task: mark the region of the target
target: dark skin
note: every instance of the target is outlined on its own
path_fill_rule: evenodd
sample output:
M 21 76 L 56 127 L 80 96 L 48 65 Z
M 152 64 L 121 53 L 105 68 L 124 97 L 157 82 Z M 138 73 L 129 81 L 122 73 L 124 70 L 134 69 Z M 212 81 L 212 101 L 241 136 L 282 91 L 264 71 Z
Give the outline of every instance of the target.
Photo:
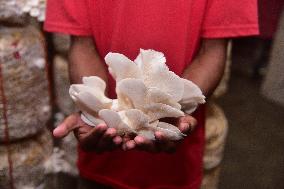
M 124 150 L 128 150 L 137 149 L 155 153 L 158 152 L 174 152 L 179 142 L 179 141 L 169 141 L 162 132 L 155 132 L 156 141 L 152 141 L 140 136 L 123 137 L 119 136 L 114 128 L 108 128 L 106 124 L 101 124 L 95 127 L 92 127 L 86 124 L 80 119 L 80 115 L 78 113 L 74 113 L 66 118 L 53 132 L 54 137 L 62 138 L 73 131 L 81 147 L 87 151 L 94 151 L 100 153 L 106 151 L 110 151 L 117 148 L 121 148 Z M 190 65 L 184 70 L 183 77 L 192 81 L 200 87 L 204 95 L 209 96 L 214 90 L 222 77 L 225 65 L 227 41 L 224 39 L 204 39 L 198 54 Z M 69 69 L 70 79 L 72 83 L 81 83 L 83 76 L 97 75 L 107 82 L 107 69 L 103 61 L 97 52 L 95 45 L 91 37 L 72 37 L 72 44 L 69 53 Z M 197 120 L 190 115 L 184 115 L 186 116 L 176 119 L 168 119 L 167 121 L 175 124 L 183 133 L 188 134 L 194 129 L 197 124 Z

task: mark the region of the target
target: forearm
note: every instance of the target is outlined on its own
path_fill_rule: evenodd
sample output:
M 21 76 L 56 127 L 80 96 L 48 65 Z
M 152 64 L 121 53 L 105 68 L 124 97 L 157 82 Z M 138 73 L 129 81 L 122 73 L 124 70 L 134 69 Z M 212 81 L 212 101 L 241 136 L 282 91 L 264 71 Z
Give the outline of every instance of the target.
M 71 83 L 81 83 L 82 81 L 82 77 L 85 76 L 93 76 L 95 75 L 100 77 L 107 82 L 107 71 L 103 61 L 102 61 L 101 57 L 97 53 L 95 45 L 93 41 L 90 37 L 72 37 L 72 41 L 71 46 L 69 52 L 69 71 L 70 79 Z
M 217 86 L 222 77 L 224 70 L 226 59 L 227 40 L 218 39 L 214 40 L 204 40 L 202 44 L 199 52 L 197 56 L 190 65 L 184 70 L 183 77 L 192 81 L 201 88 L 202 91 L 205 96 L 209 97 L 213 92 Z

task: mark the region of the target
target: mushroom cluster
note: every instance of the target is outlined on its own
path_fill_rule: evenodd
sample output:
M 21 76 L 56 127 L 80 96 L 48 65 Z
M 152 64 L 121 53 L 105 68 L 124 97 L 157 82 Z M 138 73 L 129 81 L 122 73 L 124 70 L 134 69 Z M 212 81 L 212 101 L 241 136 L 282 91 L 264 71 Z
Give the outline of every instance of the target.
M 205 103 L 205 98 L 198 86 L 186 79 L 181 78 L 169 69 L 166 64 L 166 59 L 163 53 L 152 50 L 145 50 L 141 49 L 137 58 L 133 62 L 122 54 L 116 53 L 109 53 L 104 57 L 110 73 L 116 81 L 116 87 L 117 99 L 111 99 L 105 96 L 106 83 L 100 78 L 95 76 L 87 77 L 83 77 L 82 84 L 72 84 L 69 91 L 71 97 L 77 106 L 82 112 L 81 117 L 83 121 L 90 125 L 95 126 L 101 123 L 105 123 L 110 127 L 116 128 L 119 135 L 132 134 L 139 135 L 151 140 L 155 140 L 154 131 L 161 131 L 165 136 L 171 140 L 180 140 L 185 136 L 177 127 L 169 123 L 161 121 L 162 118 L 177 118 L 193 112 L 197 108 L 198 104 Z

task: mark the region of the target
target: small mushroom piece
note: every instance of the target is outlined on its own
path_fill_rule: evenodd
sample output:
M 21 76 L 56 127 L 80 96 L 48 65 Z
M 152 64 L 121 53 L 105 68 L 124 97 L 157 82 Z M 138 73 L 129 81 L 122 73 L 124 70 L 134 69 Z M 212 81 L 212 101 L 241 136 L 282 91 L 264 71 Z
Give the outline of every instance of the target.
M 98 118 L 91 115 L 86 112 L 83 111 L 81 114 L 81 117 L 82 121 L 91 126 L 96 126 L 100 124 L 105 123 L 104 121 Z
M 142 136 L 142 137 L 147 139 L 150 140 L 155 140 L 155 138 L 154 131 L 152 130 L 141 130 L 139 131 L 138 132 L 138 136 Z
M 186 114 L 190 114 L 194 112 L 197 108 L 198 107 L 198 103 L 194 102 L 189 102 L 185 104 L 182 104 L 182 109 Z
M 117 82 L 118 82 L 123 79 L 128 78 L 142 78 L 142 74 L 140 70 L 134 62 L 129 59 L 125 56 L 121 54 L 117 53 L 108 53 L 105 57 L 105 61 L 108 66 L 109 66 L 108 69 L 111 74 L 116 81 Z
M 177 127 L 171 124 L 164 122 L 159 122 L 157 128 L 157 130 L 162 132 L 165 136 L 167 138 L 171 140 L 179 140 L 183 139 L 183 137 L 187 136 L 181 132 Z
M 149 116 L 149 122 L 151 122 L 157 120 L 161 118 L 170 117 L 179 117 L 184 116 L 184 112 L 180 111 L 182 110 L 177 109 L 165 104 L 159 103 L 154 103 L 156 104 L 152 104 L 146 105 L 144 107 L 144 113 Z

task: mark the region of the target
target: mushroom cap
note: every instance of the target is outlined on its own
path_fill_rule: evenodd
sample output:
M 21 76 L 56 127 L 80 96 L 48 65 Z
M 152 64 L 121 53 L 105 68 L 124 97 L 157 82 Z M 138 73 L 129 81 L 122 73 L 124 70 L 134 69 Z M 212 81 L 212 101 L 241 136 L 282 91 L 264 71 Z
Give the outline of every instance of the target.
M 131 133 L 136 133 L 132 128 L 128 126 L 127 122 L 124 118 L 124 117 L 121 113 L 119 114 L 118 112 L 108 109 L 104 109 L 99 111 L 99 117 L 103 120 L 104 120 L 108 127 L 113 128 L 115 128 L 117 131 L 118 135 L 123 135 Z
M 198 86 L 191 81 L 186 79 L 181 78 L 184 84 L 184 92 L 181 100 L 180 101 L 181 104 L 191 103 L 192 102 L 196 102 L 197 104 L 201 104 L 205 103 L 205 97 L 202 93 L 202 92 Z
M 150 122 L 161 119 L 161 118 L 172 117 L 179 117 L 184 116 L 184 112 L 183 112 L 180 110 L 172 107 L 166 104 L 159 103 L 155 103 L 153 104 L 149 104 L 144 106 L 144 113 L 148 115 L 150 120 L 149 120 Z
M 142 78 L 142 74 L 140 70 L 135 63 L 122 54 L 118 53 L 108 53 L 105 58 L 105 61 L 108 66 L 109 66 L 108 69 L 110 73 L 116 81 L 117 82 L 118 82 L 123 79 L 128 78 Z
M 118 82 L 116 89 L 117 94 L 118 98 L 118 104 L 119 108 L 124 109 L 134 109 L 134 108 L 138 109 L 142 109 L 144 105 L 145 101 L 145 97 L 147 92 L 147 89 L 145 85 L 141 79 L 126 78 L 128 79 L 124 79 Z
M 166 58 L 165 58 L 163 53 L 152 50 L 146 50 L 140 49 L 140 53 L 134 62 L 135 62 L 142 71 L 143 76 L 143 80 L 146 86 L 150 88 L 158 88 L 162 91 L 168 94 L 177 102 L 182 99 L 184 85 L 179 76 L 177 76 L 174 72 L 170 71 L 166 64 Z

